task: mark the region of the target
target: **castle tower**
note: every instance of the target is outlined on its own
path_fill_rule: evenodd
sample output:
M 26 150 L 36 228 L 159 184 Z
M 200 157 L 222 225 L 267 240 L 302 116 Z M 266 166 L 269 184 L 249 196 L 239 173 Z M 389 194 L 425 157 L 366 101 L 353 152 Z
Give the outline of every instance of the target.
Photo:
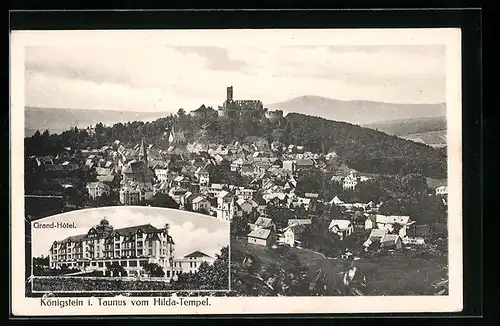
M 227 86 L 227 101 L 229 102 L 233 101 L 233 86 L 229 86 L 228 88 Z
M 141 144 L 139 152 L 139 160 L 144 162 L 146 165 L 146 167 L 148 162 L 147 159 L 147 148 L 146 150 L 144 139 L 142 139 L 141 142 Z

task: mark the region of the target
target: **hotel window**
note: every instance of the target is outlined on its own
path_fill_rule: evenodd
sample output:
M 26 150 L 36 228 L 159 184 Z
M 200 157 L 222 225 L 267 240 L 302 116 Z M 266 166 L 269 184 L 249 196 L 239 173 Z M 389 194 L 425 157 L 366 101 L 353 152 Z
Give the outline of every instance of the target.
M 127 267 L 127 261 L 121 261 L 120 264 L 121 266 L 126 267 Z
M 140 248 L 143 246 L 143 242 L 142 241 L 138 241 L 140 242 L 137 242 L 137 247 Z
M 190 262 L 190 268 L 194 267 L 193 266 L 193 262 Z
M 130 267 L 137 267 L 137 261 L 130 261 L 129 264 Z
M 98 262 L 98 267 L 103 267 L 103 265 L 104 267 L 103 262 Z
M 120 249 L 120 244 L 118 243 L 116 244 L 115 245 L 115 249 Z
M 119 251 L 115 251 L 115 257 L 119 257 L 120 256 L 120 252 Z
M 151 249 L 149 249 L 149 255 L 152 255 L 153 254 L 153 250 Z
M 146 265 L 146 261 L 145 260 L 141 260 L 139 263 L 139 264 L 141 267 L 145 267 Z
M 138 249 L 137 252 L 138 255 L 143 255 L 143 250 L 142 249 Z

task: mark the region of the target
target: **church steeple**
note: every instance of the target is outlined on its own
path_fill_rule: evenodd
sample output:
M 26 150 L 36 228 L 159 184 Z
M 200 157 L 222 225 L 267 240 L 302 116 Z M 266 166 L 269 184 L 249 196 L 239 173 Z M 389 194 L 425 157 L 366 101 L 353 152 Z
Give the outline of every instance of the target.
M 145 162 L 147 165 L 147 150 L 145 146 L 144 138 L 142 138 L 140 147 L 139 152 L 139 160 Z
M 170 128 L 169 143 L 173 143 L 175 139 L 175 133 L 173 123 Z

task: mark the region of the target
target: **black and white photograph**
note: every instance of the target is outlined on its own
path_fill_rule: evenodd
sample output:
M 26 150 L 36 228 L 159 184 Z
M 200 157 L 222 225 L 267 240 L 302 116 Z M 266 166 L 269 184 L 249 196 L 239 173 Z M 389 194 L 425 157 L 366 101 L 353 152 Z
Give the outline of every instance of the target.
M 287 307 L 303 312 L 323 310 L 332 305 L 344 312 L 353 309 L 336 303 L 318 304 L 306 300 L 348 297 L 370 300 L 381 311 L 406 311 L 414 300 L 433 310 L 432 300 L 448 300 L 455 310 L 461 301 L 461 175 L 460 90 L 460 31 L 424 29 L 399 31 L 335 31 L 277 30 L 270 34 L 248 30 L 204 31 L 95 31 L 25 35 L 20 63 L 23 70 L 18 116 L 24 123 L 24 135 L 18 138 L 23 182 L 25 230 L 27 259 L 25 284 L 29 295 L 67 293 L 117 293 L 185 291 L 224 291 L 213 300 L 232 300 L 230 305 L 218 304 L 217 312 L 278 312 Z M 393 298 L 400 307 L 384 306 L 378 297 Z
M 81 210 L 57 215 L 32 222 L 31 241 L 32 259 L 30 284 L 33 293 L 68 293 L 151 292 L 193 290 L 198 291 L 229 291 L 229 223 L 199 214 L 159 208 L 128 206 L 130 207 L 111 207 Z

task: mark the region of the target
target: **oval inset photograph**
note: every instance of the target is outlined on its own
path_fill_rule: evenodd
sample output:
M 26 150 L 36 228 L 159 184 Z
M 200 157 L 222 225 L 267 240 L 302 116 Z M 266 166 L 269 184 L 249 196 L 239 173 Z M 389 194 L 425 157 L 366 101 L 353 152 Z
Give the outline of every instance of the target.
M 89 209 L 60 214 L 35 221 L 31 224 L 31 293 L 88 293 L 128 292 L 209 291 L 229 291 L 229 246 L 230 240 L 229 222 L 205 215 L 179 210 L 163 208 L 123 206 Z

